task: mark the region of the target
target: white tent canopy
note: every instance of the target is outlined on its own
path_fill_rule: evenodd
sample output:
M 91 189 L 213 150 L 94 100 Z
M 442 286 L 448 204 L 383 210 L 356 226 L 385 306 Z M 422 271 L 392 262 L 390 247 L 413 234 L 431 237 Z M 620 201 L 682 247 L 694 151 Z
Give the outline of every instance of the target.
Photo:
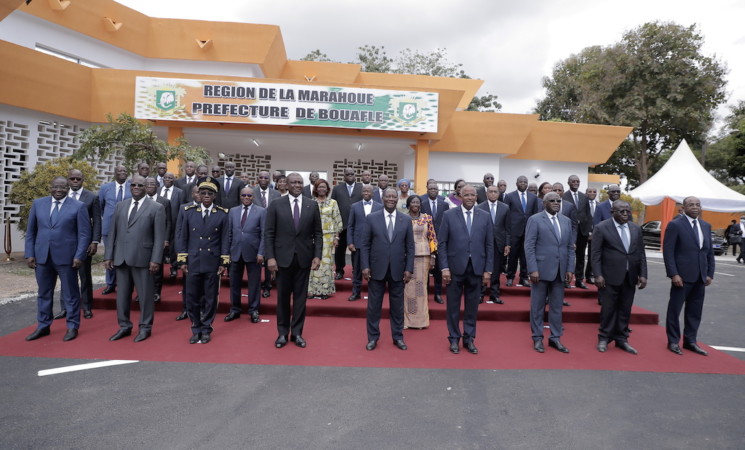
M 700 199 L 702 207 L 706 211 L 727 212 L 736 212 L 745 211 L 745 195 L 740 194 L 722 184 L 707 172 L 696 158 L 684 139 L 675 152 L 660 170 L 639 187 L 629 192 L 631 196 L 638 199 L 646 205 L 655 205 L 660 203 L 668 196 L 680 204 L 687 196 L 694 196 Z

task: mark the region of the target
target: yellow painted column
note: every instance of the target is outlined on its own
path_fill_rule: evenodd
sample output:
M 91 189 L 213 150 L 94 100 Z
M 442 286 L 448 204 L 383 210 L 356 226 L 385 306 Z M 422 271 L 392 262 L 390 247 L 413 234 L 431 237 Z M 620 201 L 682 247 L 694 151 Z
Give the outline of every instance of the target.
M 174 146 L 178 144 L 178 139 L 184 136 L 183 129 L 182 127 L 168 127 L 168 145 Z M 180 169 L 184 162 L 178 159 L 174 159 L 167 162 L 167 171 L 173 173 L 178 179 L 180 175 Z
M 411 181 L 415 184 L 416 192 L 421 195 L 426 194 L 426 182 L 429 177 L 428 173 L 430 144 L 429 140 L 418 140 L 416 146 L 413 146 L 415 151 L 415 161 L 414 180 Z

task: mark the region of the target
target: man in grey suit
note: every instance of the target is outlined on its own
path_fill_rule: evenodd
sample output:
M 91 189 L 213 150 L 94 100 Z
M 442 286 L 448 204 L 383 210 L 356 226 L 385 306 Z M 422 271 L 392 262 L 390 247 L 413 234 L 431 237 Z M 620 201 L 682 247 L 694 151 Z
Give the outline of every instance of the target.
M 490 285 L 489 303 L 503 304 L 504 303 L 500 296 L 500 276 L 506 258 L 509 254 L 510 250 L 510 228 L 509 207 L 505 204 L 498 200 L 500 193 L 497 186 L 493 185 L 488 187 L 486 192 L 487 200 L 478 206 L 489 213 L 492 221 L 494 238 L 494 262 L 491 276 Z M 487 291 L 487 285 L 482 290 L 482 296 L 486 295 Z
M 217 179 L 221 187 L 219 205 L 225 208 L 230 209 L 241 204 L 240 199 L 240 193 L 244 186 L 244 184 L 240 178 L 235 175 L 236 164 L 232 161 L 227 161 L 224 166 L 224 175 Z
M 570 352 L 559 340 L 563 334 L 562 321 L 562 306 L 564 298 L 564 282 L 571 281 L 575 263 L 574 242 L 571 219 L 559 213 L 561 198 L 556 192 L 548 192 L 543 199 L 544 210 L 530 217 L 527 222 L 525 230 L 525 252 L 527 267 L 532 285 L 531 292 L 531 307 L 530 318 L 534 349 L 543 354 L 543 321 L 546 299 L 549 298 L 549 324 L 551 333 L 548 344 L 564 354 Z
M 276 190 L 270 187 L 270 182 L 271 176 L 269 172 L 265 170 L 259 171 L 257 183 L 254 187 L 255 200 L 256 204 L 266 209 L 274 201 L 280 198 L 281 194 Z M 262 297 L 269 297 L 272 284 L 272 277 L 265 260 L 264 265 L 264 279 L 262 285 Z
M 197 166 L 195 162 L 191 161 L 187 161 L 184 165 L 184 177 L 175 180 L 175 185 L 180 189 L 185 192 L 189 192 L 191 188 L 187 188 L 187 186 L 192 185 L 196 183 L 198 177 L 196 173 Z
M 166 237 L 165 208 L 160 204 L 145 197 L 145 179 L 139 175 L 134 175 L 131 181 L 131 198 L 117 204 L 105 248 L 104 264 L 107 269 L 116 268 L 118 284 L 117 295 L 117 317 L 120 329 L 110 338 L 111 342 L 131 335 L 132 325 L 130 318 L 130 311 L 133 288 L 137 289 L 140 306 L 140 315 L 139 332 L 133 341 L 140 342 L 150 337 L 154 315 L 154 288 L 153 275 L 160 269 Z
M 597 349 L 601 352 L 606 352 L 609 341 L 615 341 L 617 347 L 631 354 L 637 354 L 637 350 L 628 344 L 628 327 L 636 286 L 643 290 L 647 282 L 647 266 L 641 227 L 629 221 L 631 214 L 631 207 L 626 201 L 616 200 L 612 207 L 612 218 L 600 222 L 594 229 L 594 242 L 591 255 L 601 304 L 600 321 Z
M 312 193 L 313 187 L 315 183 L 320 177 L 318 172 L 314 171 L 309 174 L 309 184 L 305 185 L 303 188 L 302 195 L 309 198 L 313 198 Z
M 224 321 L 228 322 L 239 318 L 242 311 L 241 302 L 241 289 L 244 271 L 247 273 L 248 301 L 248 312 L 253 323 L 259 323 L 260 289 L 261 268 L 264 262 L 264 240 L 263 235 L 266 213 L 266 209 L 253 204 L 254 189 L 247 185 L 240 191 L 242 206 L 236 206 L 229 211 L 229 243 L 231 263 L 229 269 L 231 308 L 229 314 L 225 316 Z
M 491 173 L 486 173 L 483 177 L 483 183 L 485 184 L 477 189 L 477 204 L 483 203 L 487 201 L 487 191 L 490 186 L 494 185 L 495 176 Z
M 348 224 L 348 249 L 350 250 L 352 257 L 353 274 L 352 281 L 352 293 L 347 301 L 355 301 L 361 299 L 362 273 L 362 269 L 360 265 L 361 249 L 362 237 L 367 215 L 373 212 L 383 209 L 383 205 L 372 200 L 373 188 L 371 184 L 367 184 L 362 186 L 362 200 L 353 204 L 350 209 Z

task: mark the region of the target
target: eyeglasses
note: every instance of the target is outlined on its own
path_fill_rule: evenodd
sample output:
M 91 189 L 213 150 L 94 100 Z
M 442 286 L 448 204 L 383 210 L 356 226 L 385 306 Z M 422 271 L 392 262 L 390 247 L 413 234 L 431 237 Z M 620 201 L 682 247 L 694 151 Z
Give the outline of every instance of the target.
M 262 179 L 269 179 L 269 177 L 267 176 L 260 176 L 257 178 Z
M 68 180 L 73 181 L 82 181 L 82 177 L 68 177 Z
M 607 192 L 611 193 L 619 193 L 622 191 L 618 190 L 611 190 Z
M 549 199 L 551 200 L 546 200 L 546 202 L 551 203 L 559 203 L 562 201 L 559 199 Z
M 627 209 L 623 209 L 625 210 L 618 210 L 614 211 L 620 214 L 631 214 L 632 211 Z
M 143 187 L 146 185 L 142 184 L 131 183 L 131 186 L 134 187 Z
M 200 195 L 202 195 L 215 196 L 216 194 L 215 192 L 211 191 L 200 191 Z
M 253 194 L 240 194 L 241 197 L 253 197 Z

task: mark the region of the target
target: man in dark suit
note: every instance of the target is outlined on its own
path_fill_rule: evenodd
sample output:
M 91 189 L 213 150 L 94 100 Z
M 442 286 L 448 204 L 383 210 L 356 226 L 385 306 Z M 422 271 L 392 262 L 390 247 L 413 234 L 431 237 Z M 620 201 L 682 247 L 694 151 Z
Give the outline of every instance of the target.
M 588 200 L 589 216 L 588 218 L 590 223 L 590 232 L 588 236 L 587 250 L 588 254 L 591 254 L 592 237 L 592 230 L 594 227 L 594 218 L 598 204 L 596 200 L 597 196 L 597 189 L 593 187 L 589 187 L 585 189 L 585 194 Z M 586 280 L 590 283 L 594 284 L 594 275 L 592 269 L 591 258 L 588 257 L 584 273 Z
M 256 204 L 266 209 L 275 200 L 280 198 L 281 194 L 276 190 L 270 187 L 271 174 L 267 171 L 264 170 L 259 172 L 257 183 L 254 187 L 254 192 Z M 272 277 L 265 260 L 264 264 L 265 268 L 264 275 L 264 279 L 262 285 L 262 297 L 269 297 L 272 284 Z
M 593 217 L 594 226 L 595 225 L 604 220 L 606 220 L 612 217 L 611 211 L 612 205 L 616 200 L 620 199 L 621 194 L 621 190 L 619 186 L 615 184 L 608 185 L 608 194 L 609 198 L 605 201 L 600 203 L 596 206 L 595 213 Z
M 171 237 L 171 244 L 169 247 L 170 277 L 172 279 L 176 278 L 177 274 L 175 245 L 172 240 L 175 238 L 175 230 L 179 213 L 180 205 L 186 201 L 183 191 L 174 185 L 175 177 L 173 173 L 166 172 L 163 177 L 163 182 L 159 191 L 158 196 L 166 199 L 170 202 L 171 210 L 171 219 L 173 226 L 173 233 Z
M 705 356 L 707 352 L 697 345 L 697 333 L 701 321 L 706 287 L 712 283 L 715 269 L 715 263 L 711 239 L 711 225 L 700 219 L 701 203 L 699 199 L 691 196 L 683 199 L 683 209 L 684 215 L 669 222 L 665 230 L 663 248 L 663 255 L 667 276 L 671 278 L 671 288 L 666 317 L 666 328 L 669 350 L 680 355 L 682 351 L 679 345 L 680 339 L 679 315 L 684 306 L 685 329 L 683 335 L 683 348 Z
M 175 222 L 172 215 L 172 208 L 169 200 L 159 195 L 159 186 L 157 180 L 153 177 L 146 177 L 144 182 L 145 186 L 146 197 L 162 205 L 164 209 L 165 217 L 165 236 L 164 249 L 158 270 L 153 274 L 154 288 L 154 302 L 159 302 L 161 298 L 165 258 L 170 253 L 175 231 Z
M 344 277 L 344 269 L 346 262 L 347 240 L 347 232 L 349 213 L 351 205 L 356 202 L 362 200 L 362 184 L 355 182 L 355 170 L 347 167 L 344 171 L 344 176 L 343 183 L 337 184 L 332 190 L 331 198 L 336 201 L 342 218 L 343 225 L 343 229 L 339 234 L 339 243 L 335 251 L 335 279 L 338 280 Z
M 116 204 L 131 197 L 130 188 L 128 179 L 128 172 L 126 168 L 120 165 L 115 167 L 115 177 L 114 181 L 104 184 L 99 191 L 99 199 L 102 215 L 102 241 L 107 243 L 110 226 L 113 216 Z M 105 295 L 115 292 L 116 286 L 116 272 L 113 270 L 106 270 L 106 286 L 102 292 Z
M 377 185 L 373 191 L 373 200 L 382 204 L 382 200 L 383 192 L 388 187 L 389 183 L 389 179 L 387 175 L 382 174 L 377 177 Z
M 315 183 L 320 177 L 318 172 L 314 171 L 309 174 L 309 184 L 305 185 L 303 188 L 302 195 L 309 198 L 313 198 L 312 193 L 313 187 Z
M 303 179 L 298 173 L 293 172 L 288 175 L 289 194 L 270 203 L 267 210 L 264 236 L 267 265 L 271 273 L 276 273 L 277 285 L 277 327 L 279 335 L 275 342 L 276 348 L 282 348 L 288 343 L 287 336 L 291 332 L 291 339 L 300 348 L 306 347 L 306 341 L 302 336 L 310 270 L 317 270 L 320 265 L 323 243 L 323 234 L 319 208 L 315 201 L 302 195 Z
M 481 286 L 490 285 L 494 253 L 494 244 L 493 227 L 488 212 L 474 207 L 476 200 L 476 190 L 470 185 L 466 185 L 461 188 L 462 207 L 449 209 L 444 215 L 438 238 L 439 243 L 438 257 L 441 261 L 443 281 L 447 286 L 447 300 L 446 307 L 450 346 L 450 351 L 455 354 L 459 353 L 459 342 L 462 337 L 464 346 L 471 354 L 477 354 L 478 350 L 474 344 L 476 333 L 476 321 L 481 294 Z M 463 334 L 460 328 L 459 321 L 461 296 L 464 302 Z
M 373 190 L 373 185 L 367 184 L 362 186 L 362 200 L 351 205 L 348 222 L 348 249 L 350 250 L 352 257 L 353 277 L 352 282 L 352 293 L 348 300 L 355 301 L 361 299 L 362 271 L 360 260 L 360 250 L 366 218 L 370 213 L 383 209 L 383 205 L 372 200 Z
M 158 182 L 159 186 L 164 186 L 164 177 L 167 172 L 167 164 L 164 162 L 158 162 L 155 164 L 155 168 L 156 172 L 155 177 Z
M 490 173 L 486 173 L 483 177 L 483 185 L 477 189 L 477 204 L 483 203 L 487 201 L 487 190 L 490 186 L 494 185 L 494 179 L 495 181 L 494 175 Z
M 500 180 L 497 182 L 497 186 L 499 191 L 499 195 L 498 199 L 499 201 L 504 203 L 505 201 L 506 192 L 507 186 L 507 182 L 504 180 Z
M 491 185 L 487 190 L 487 201 L 480 204 L 479 207 L 489 213 L 493 227 L 494 249 L 493 268 L 491 272 L 489 303 L 504 304 L 500 297 L 500 275 L 502 270 L 504 258 L 508 256 L 510 252 L 510 232 L 509 207 L 498 200 L 500 192 L 497 186 Z M 482 296 L 486 295 L 487 290 L 485 286 L 482 292 Z
M 240 193 L 244 186 L 244 183 L 235 174 L 236 164 L 232 161 L 227 161 L 224 166 L 224 175 L 216 180 L 219 182 L 221 195 L 219 204 L 224 208 L 230 209 L 241 204 L 240 199 Z
M 101 210 L 98 195 L 83 187 L 84 179 L 82 172 L 76 169 L 72 169 L 68 171 L 68 184 L 71 190 L 67 196 L 85 203 L 91 222 L 92 240 L 87 250 L 87 256 L 78 271 L 80 283 L 81 299 L 81 304 L 84 318 L 89 319 L 93 317 L 92 309 L 93 295 L 93 291 L 91 267 L 91 262 L 92 258 L 97 252 L 98 245 L 101 241 Z M 60 319 L 66 317 L 66 310 L 60 298 L 61 312 L 54 316 L 54 319 Z
M 200 205 L 187 207 L 183 214 L 180 235 L 176 237 L 177 253 L 177 260 L 186 275 L 186 302 L 187 312 L 192 324 L 191 328 L 192 334 L 189 340 L 189 344 L 205 344 L 210 342 L 213 329 L 212 324 L 217 312 L 220 277 L 230 264 L 228 210 L 216 205 L 214 201 L 218 194 L 218 187 L 213 181 L 204 181 L 199 184 Z
M 617 347 L 632 354 L 638 353 L 628 342 L 628 327 L 636 286 L 643 290 L 647 285 L 647 266 L 641 227 L 629 221 L 632 207 L 626 202 L 617 199 L 612 208 L 612 218 L 599 223 L 594 230 L 594 244 L 591 256 L 595 270 L 595 279 L 601 304 L 600 321 L 597 349 L 601 352 L 606 352 L 609 341 L 615 341 Z
M 543 341 L 544 313 L 547 297 L 549 301 L 549 320 L 550 332 L 549 345 L 564 353 L 569 353 L 568 349 L 562 345 L 559 338 L 563 335 L 562 318 L 562 306 L 564 298 L 564 283 L 571 280 L 575 264 L 574 239 L 571 220 L 559 212 L 561 199 L 557 193 L 549 192 L 543 197 L 544 211 L 531 216 L 527 221 L 525 233 L 525 249 L 527 269 L 530 273 L 531 286 L 531 310 L 530 315 L 532 335 L 535 351 L 544 353 Z
M 193 185 L 197 181 L 196 170 L 197 166 L 195 162 L 191 161 L 187 161 L 184 165 L 184 177 L 175 180 L 175 185 L 180 189 L 185 192 L 190 192 L 190 189 L 187 188 L 188 185 Z
M 176 245 L 176 241 L 181 234 L 181 230 L 183 226 L 184 214 L 192 207 L 198 207 L 201 203 L 201 197 L 198 186 L 194 185 L 191 192 L 191 201 L 184 203 L 179 206 L 174 234 L 174 241 L 173 246 L 175 255 L 172 259 L 171 266 L 178 268 L 179 264 L 177 254 L 175 250 Z M 182 311 L 176 318 L 177 322 L 188 318 L 187 308 L 186 287 L 186 273 L 182 278 Z
M 146 196 L 145 178 L 136 174 L 131 181 L 131 199 L 118 203 L 112 222 L 109 237 L 105 247 L 104 264 L 107 269 L 116 268 L 119 285 L 117 292 L 117 318 L 120 329 L 109 339 L 114 341 L 130 335 L 133 325 L 130 319 L 130 311 L 133 289 L 137 290 L 140 308 L 139 332 L 134 340 L 140 342 L 150 337 L 154 316 L 154 284 L 153 275 L 160 269 L 166 237 L 166 207 Z
M 434 226 L 436 236 L 439 231 L 444 214 L 449 209 L 449 205 L 443 196 L 439 195 L 439 187 L 437 183 L 433 178 L 427 181 L 427 193 L 420 196 L 422 206 L 421 211 L 433 217 Z M 432 270 L 434 286 L 433 292 L 435 302 L 443 305 L 442 292 L 442 274 L 439 260 L 435 257 L 435 264 Z
M 526 192 L 528 184 L 527 176 L 518 176 L 516 184 L 517 190 L 506 194 L 504 202 L 509 206 L 510 210 L 511 242 L 511 249 L 508 262 L 506 286 L 511 287 L 517 270 L 518 262 L 520 263 L 519 283 L 525 286 L 530 286 L 526 269 L 526 265 L 524 247 L 524 236 L 527 219 L 541 210 L 540 202 L 536 195 Z
M 385 190 L 383 195 L 384 209 L 369 214 L 366 219 L 360 243 L 362 274 L 368 282 L 369 294 L 367 312 L 367 333 L 368 341 L 366 348 L 369 352 L 375 349 L 380 336 L 379 326 L 384 293 L 387 285 L 389 295 L 391 332 L 394 345 L 401 350 L 408 350 L 403 338 L 404 314 L 404 285 L 412 279 L 415 251 L 415 247 L 411 219 L 396 210 L 398 195 L 395 189 L 390 188 Z
M 253 323 L 259 323 L 260 289 L 261 268 L 264 262 L 264 239 L 263 235 L 266 215 L 266 209 L 253 204 L 254 189 L 247 185 L 241 191 L 241 205 L 231 209 L 229 213 L 229 243 L 231 264 L 229 269 L 231 304 L 230 313 L 223 319 L 228 322 L 239 318 L 242 311 L 241 300 L 241 287 L 243 283 L 243 273 L 247 272 L 248 302 L 248 313 Z
M 69 186 L 65 177 L 55 177 L 50 184 L 50 196 L 34 200 L 29 215 L 25 239 L 25 257 L 28 267 L 35 269 L 38 287 L 37 312 L 37 329 L 24 339 L 31 341 L 50 334 L 50 327 L 53 320 L 53 296 L 58 276 L 62 285 L 61 294 L 66 311 L 67 331 L 62 340 L 67 341 L 77 338 L 80 321 L 80 292 L 77 272 L 86 257 L 86 253 L 91 241 L 91 224 L 85 204 L 81 202 L 67 197 Z
M 577 231 L 575 257 L 576 255 L 575 280 L 575 287 L 583 289 L 587 289 L 587 285 L 583 282 L 585 270 L 585 256 L 587 252 L 588 239 L 593 229 L 593 218 L 590 212 L 589 202 L 586 195 L 579 191 L 580 181 L 578 175 L 571 175 L 568 179 L 569 190 L 563 194 L 562 203 L 572 203 L 576 209 Z

